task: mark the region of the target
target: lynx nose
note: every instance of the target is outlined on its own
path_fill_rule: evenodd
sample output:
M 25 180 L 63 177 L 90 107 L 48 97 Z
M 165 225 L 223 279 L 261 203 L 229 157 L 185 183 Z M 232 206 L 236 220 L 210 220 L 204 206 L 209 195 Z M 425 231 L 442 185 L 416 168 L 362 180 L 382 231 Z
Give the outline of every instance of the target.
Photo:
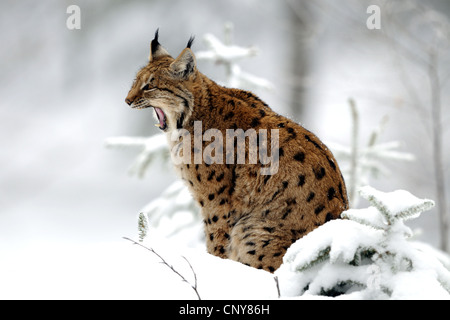
M 132 87 L 128 93 L 126 97 L 125 102 L 129 105 L 131 105 L 136 99 L 138 95 L 134 89 Z

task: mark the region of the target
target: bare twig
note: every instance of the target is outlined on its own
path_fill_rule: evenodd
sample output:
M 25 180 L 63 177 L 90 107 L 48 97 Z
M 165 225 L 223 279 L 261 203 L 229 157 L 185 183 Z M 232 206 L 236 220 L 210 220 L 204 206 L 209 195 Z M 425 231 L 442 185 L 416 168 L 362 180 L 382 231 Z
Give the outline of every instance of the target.
M 279 280 L 277 276 L 274 277 L 274 278 L 276 285 L 278 296 L 278 298 L 281 298 L 281 296 L 279 284 Z
M 194 283 L 193 287 L 191 284 L 191 288 L 192 286 L 197 295 L 199 300 L 201 300 L 201 299 L 198 293 L 197 288 L 197 278 L 196 273 L 193 268 L 192 266 L 186 257 L 182 256 L 182 257 L 188 264 L 191 269 L 194 276 Z
M 183 257 L 186 261 L 191 269 L 193 273 L 195 281 L 194 285 L 193 285 L 188 281 L 187 281 L 185 277 L 176 270 L 173 266 L 168 264 L 165 259 L 152 248 L 145 246 L 142 244 L 138 242 L 127 237 L 123 237 L 123 239 L 127 240 L 133 243 L 134 244 L 139 246 L 151 252 L 157 256 L 161 261 L 161 262 L 169 268 L 183 280 L 181 281 L 188 283 L 194 291 L 196 294 L 198 298 L 198 300 L 202 300 L 197 289 L 197 277 L 195 272 L 192 266 L 188 260 L 183 255 Z

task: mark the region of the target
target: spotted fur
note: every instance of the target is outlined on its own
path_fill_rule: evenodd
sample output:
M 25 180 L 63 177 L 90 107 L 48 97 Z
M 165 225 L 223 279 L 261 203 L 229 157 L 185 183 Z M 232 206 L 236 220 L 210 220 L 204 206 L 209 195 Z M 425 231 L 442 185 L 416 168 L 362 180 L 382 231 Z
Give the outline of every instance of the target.
M 284 254 L 291 244 L 314 229 L 330 220 L 339 218 L 341 212 L 349 208 L 345 184 L 337 163 L 331 152 L 315 135 L 298 124 L 276 113 L 252 92 L 220 86 L 198 71 L 191 47 L 193 38 L 189 40 L 188 47 L 175 59 L 159 44 L 157 32 L 151 44 L 149 63 L 139 71 L 126 99 L 127 103 L 136 108 L 154 107 L 158 116 L 159 126 L 169 135 L 174 130 L 182 128 L 193 134 L 194 121 L 202 121 L 203 132 L 210 128 L 219 129 L 225 137 L 226 129 L 279 129 L 279 171 L 273 175 L 262 175 L 259 169 L 265 165 L 259 164 L 226 164 L 225 157 L 223 163 L 180 164 L 176 167 L 202 211 L 208 252 L 219 257 L 232 259 L 253 267 L 273 272 L 280 266 Z M 192 142 L 192 157 L 203 150 L 197 150 Z M 171 148 L 177 143 L 168 139 Z

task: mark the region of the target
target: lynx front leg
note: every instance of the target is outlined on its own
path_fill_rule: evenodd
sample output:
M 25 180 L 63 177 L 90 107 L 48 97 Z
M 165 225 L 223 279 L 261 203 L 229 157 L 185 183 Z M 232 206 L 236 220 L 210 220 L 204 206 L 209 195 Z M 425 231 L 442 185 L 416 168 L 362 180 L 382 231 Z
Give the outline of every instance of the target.
M 230 227 L 229 225 L 230 213 L 225 210 L 218 210 L 211 214 L 202 214 L 205 218 L 204 222 L 205 226 L 205 233 L 208 253 L 223 258 L 229 258 L 229 252 L 228 250 L 230 238 Z

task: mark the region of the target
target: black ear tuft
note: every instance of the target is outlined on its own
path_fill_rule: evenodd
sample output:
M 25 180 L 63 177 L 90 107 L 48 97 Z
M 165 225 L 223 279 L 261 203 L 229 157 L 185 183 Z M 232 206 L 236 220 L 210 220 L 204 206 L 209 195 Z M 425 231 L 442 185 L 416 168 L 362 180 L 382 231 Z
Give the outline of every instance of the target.
M 194 41 L 195 37 L 196 36 L 191 36 L 187 44 L 187 48 L 191 48 L 192 45 Z
M 160 44 L 158 40 L 159 36 L 159 28 L 158 28 L 155 33 L 154 39 L 152 40 L 151 45 L 151 50 L 152 52 L 150 53 L 154 54 L 155 53 L 157 49 Z
M 161 44 L 160 44 L 158 40 L 159 36 L 159 28 L 158 28 L 155 33 L 154 39 L 151 41 L 149 59 L 148 57 L 149 62 L 153 61 L 155 59 L 165 56 L 170 56 L 166 49 L 165 50 Z

